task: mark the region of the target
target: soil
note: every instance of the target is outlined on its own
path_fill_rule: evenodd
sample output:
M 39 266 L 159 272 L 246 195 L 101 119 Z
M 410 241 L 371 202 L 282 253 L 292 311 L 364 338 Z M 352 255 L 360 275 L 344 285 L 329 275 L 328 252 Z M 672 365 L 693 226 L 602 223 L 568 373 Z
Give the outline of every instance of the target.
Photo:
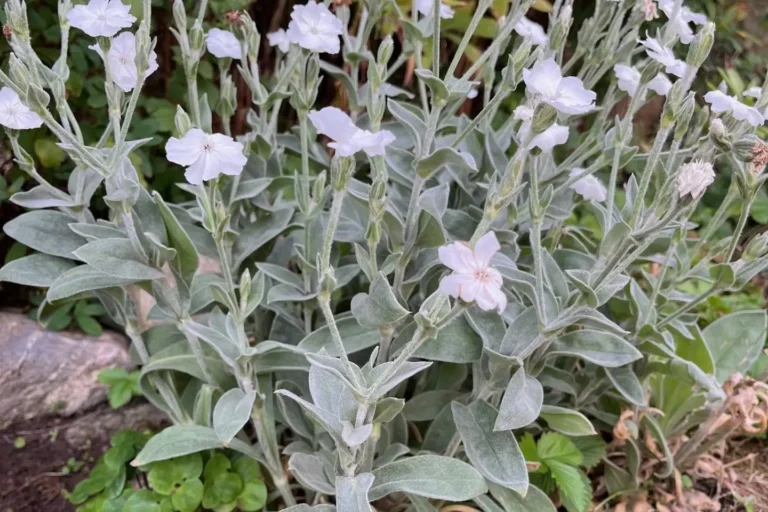
M 78 483 L 85 478 L 103 453 L 109 448 L 111 436 L 126 426 L 111 424 L 107 427 L 90 430 L 86 440 L 79 435 L 67 436 L 67 430 L 80 429 L 89 423 L 103 425 L 101 419 L 114 413 L 108 405 L 104 404 L 77 417 L 64 418 L 52 417 L 15 425 L 0 431 L 0 512 L 72 512 L 77 508 L 68 502 L 67 495 Z M 16 440 L 23 438 L 24 444 L 20 449 L 15 446 Z M 72 437 L 79 439 L 72 444 Z

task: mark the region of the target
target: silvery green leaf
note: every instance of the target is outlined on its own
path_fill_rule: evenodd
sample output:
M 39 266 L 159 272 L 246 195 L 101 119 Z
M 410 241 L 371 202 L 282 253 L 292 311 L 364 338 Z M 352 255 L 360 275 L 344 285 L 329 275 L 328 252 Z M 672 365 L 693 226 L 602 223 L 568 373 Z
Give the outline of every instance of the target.
M 95 192 L 103 181 L 103 177 L 96 171 L 90 168 L 76 167 L 70 174 L 68 181 L 68 189 L 69 195 L 73 197 L 78 205 L 85 206 L 89 204 Z
M 396 252 L 387 256 L 380 266 L 380 272 L 384 274 L 384 275 L 388 275 L 394 271 L 397 265 L 397 263 L 402 255 L 400 252 Z
M 342 421 L 342 438 L 348 447 L 357 447 L 366 441 L 370 436 L 373 429 L 373 424 L 371 423 L 362 425 L 359 427 L 355 427 L 350 421 Z
M 644 389 L 640 381 L 632 369 L 631 365 L 605 369 L 607 376 L 622 396 L 630 402 L 641 407 L 647 406 Z
M 234 366 L 237 359 L 242 355 L 237 340 L 232 339 L 224 332 L 198 323 L 192 320 L 188 320 L 184 322 L 184 328 L 192 335 L 202 340 L 212 347 L 229 365 Z
M 342 361 L 340 358 L 328 356 L 324 349 L 317 353 L 307 353 L 306 356 L 312 365 L 319 367 L 334 374 L 339 379 L 347 385 L 353 392 L 362 393 L 365 379 L 359 367 L 354 363 L 347 361 Z
M 303 302 L 312 300 L 317 297 L 317 292 L 312 292 L 306 293 L 298 289 L 291 285 L 285 284 L 278 284 L 269 289 L 266 299 L 268 304 L 279 302 Z
M 304 400 L 288 390 L 281 389 L 276 391 L 277 395 L 282 395 L 293 400 L 301 406 L 307 414 L 331 435 L 338 444 L 344 443 L 341 437 L 342 426 L 338 418 L 334 417 L 332 412 L 320 408 Z
M 82 265 L 71 269 L 63 273 L 51 284 L 46 296 L 46 299 L 50 302 L 70 297 L 79 293 L 125 285 L 135 282 L 134 280 L 125 279 L 121 279 L 104 273 L 87 265 Z
M 405 404 L 405 400 L 393 397 L 387 397 L 380 400 L 376 403 L 374 416 L 373 419 L 373 423 L 386 423 L 393 420 L 403 409 Z
M 542 254 L 542 259 L 544 272 L 544 276 L 549 286 L 561 304 L 566 304 L 569 296 L 569 289 L 565 275 L 549 252 L 543 249 Z
M 410 448 L 403 444 L 395 442 L 389 445 L 384 451 L 379 453 L 378 457 L 374 461 L 374 467 L 379 467 L 394 461 L 410 453 Z
M 438 331 L 437 337 L 427 340 L 416 352 L 415 357 L 438 361 L 453 363 L 465 363 L 477 361 L 481 358 L 483 344 L 481 338 L 470 326 L 467 320 L 462 316 L 452 322 Z
M 573 269 L 568 269 L 565 272 L 573 285 L 581 292 L 587 305 L 594 308 L 600 306 L 600 301 L 595 291 L 590 284 L 591 274 L 589 270 Z
M 500 350 L 501 343 L 505 335 L 507 328 L 501 316 L 495 311 L 484 311 L 479 308 L 471 308 L 465 313 L 465 318 L 474 331 L 481 337 L 484 346 L 496 351 Z
M 304 438 L 310 440 L 314 438 L 314 427 L 307 420 L 300 407 L 296 402 L 277 393 L 277 404 L 280 410 L 281 415 L 283 419 L 291 429 L 295 433 Z M 299 389 L 293 383 L 282 381 L 277 383 L 281 388 L 290 389 Z
M 370 282 L 375 278 L 370 274 L 372 274 L 370 258 L 367 251 L 360 244 L 354 243 L 355 256 L 357 263 Z
M 326 495 L 335 495 L 335 487 L 330 481 L 326 467 L 327 462 L 322 456 L 315 454 L 294 453 L 290 458 L 288 464 L 288 469 L 303 486 Z
M 61 212 L 44 210 L 26 212 L 4 224 L 3 230 L 8 236 L 30 248 L 43 253 L 70 259 L 77 259 L 73 252 L 85 243 L 85 240 L 70 229 L 69 224 L 76 222 L 73 218 Z
M 87 240 L 91 241 L 109 238 L 127 238 L 127 235 L 121 230 L 110 225 L 82 223 L 73 223 L 68 225 L 70 229 Z
M 607 331 L 620 336 L 628 335 L 628 331 L 622 328 L 604 315 L 597 309 L 581 306 L 579 307 L 572 307 L 563 311 L 555 321 L 546 326 L 546 331 L 551 332 L 558 331 L 568 326 L 576 324 Z
M 578 396 L 580 388 L 573 374 L 550 365 L 545 365 L 537 377 L 542 386 L 552 388 L 553 390 L 574 396 Z
M 415 164 L 417 173 L 423 178 L 428 178 L 433 176 L 444 167 L 451 166 L 454 170 L 462 173 L 473 174 L 477 172 L 477 166 L 473 159 L 466 154 L 449 147 L 444 147 L 436 150 L 424 158 L 418 160 Z
M 304 284 L 300 276 L 292 272 L 286 268 L 276 265 L 261 262 L 256 264 L 257 268 L 269 277 L 278 282 L 290 286 L 299 290 L 303 290 Z
M 334 418 L 333 427 L 341 433 L 341 421 L 355 422 L 358 409 L 358 403 L 349 385 L 335 374 L 316 365 L 311 365 L 309 372 L 309 390 L 313 401 L 316 406 L 328 412 Z
M 76 199 L 71 197 L 57 189 L 52 189 L 39 185 L 27 191 L 17 192 L 11 196 L 10 201 L 19 206 L 26 208 L 48 208 L 65 207 L 63 208 L 73 207 L 77 205 Z
M 642 354 L 634 347 L 622 338 L 610 333 L 588 329 L 584 329 L 571 332 L 556 338 L 547 356 L 564 355 L 579 357 L 598 365 L 606 367 L 616 367 L 623 366 L 641 358 Z
M 375 478 L 371 473 L 362 473 L 351 477 L 336 477 L 336 509 L 340 512 L 369 512 L 372 510 L 369 504 L 368 494 Z
M 241 265 L 243 261 L 265 244 L 284 231 L 288 226 L 294 213 L 293 208 L 283 208 L 275 211 L 268 215 L 261 217 L 241 231 L 239 236 L 235 242 L 233 249 L 233 267 L 236 269 Z
M 620 245 L 628 239 L 632 230 L 629 225 L 622 221 L 623 222 L 616 223 L 604 236 L 600 246 L 599 256 L 607 258 L 613 255 L 618 249 Z
M 310 506 L 302 503 L 298 505 L 293 506 L 283 509 L 282 512 L 335 512 L 337 508 L 333 505 L 318 505 Z
M 354 264 L 345 265 L 334 269 L 334 276 L 336 281 L 336 285 L 335 289 L 339 289 L 342 288 L 351 282 L 359 273 L 361 269 L 360 269 L 359 265 L 352 263 Z
M 264 297 L 265 287 L 265 274 L 259 270 L 251 279 L 250 290 L 246 306 L 242 313 L 244 317 L 249 317 L 261 303 Z
M 216 403 L 213 414 L 213 424 L 215 432 L 219 439 L 226 447 L 231 441 L 249 420 L 251 416 L 251 412 L 256 396 L 256 391 L 252 390 L 247 393 L 238 388 L 227 390 Z
M 171 210 L 159 194 L 155 192 L 153 197 L 165 225 L 165 229 L 167 233 L 168 245 L 177 251 L 177 259 L 173 262 L 172 267 L 181 279 L 190 287 L 199 265 L 199 256 L 195 246 L 187 233 Z
M 602 284 L 599 289 L 595 291 L 597 299 L 597 303 L 596 307 L 606 303 L 609 300 L 625 287 L 630 280 L 631 279 L 627 276 L 620 274 L 613 277 Z
M 430 424 L 424 436 L 424 440 L 421 447 L 422 451 L 428 451 L 436 453 L 445 453 L 457 431 L 454 423 L 451 404 L 447 404 L 443 408 Z
M 582 414 L 577 411 L 560 407 L 548 405 L 543 405 L 540 413 L 540 417 L 545 420 L 551 429 L 569 436 L 584 436 L 597 434 L 591 422 Z
M 502 510 L 506 511 L 523 512 L 556 512 L 556 508 L 545 492 L 532 485 L 528 487 L 528 491 L 524 496 L 496 484 L 490 482 L 489 487 L 492 495 L 502 506 Z
M 496 132 L 490 131 L 486 133 L 484 140 L 484 146 L 485 152 L 488 158 L 486 159 L 487 165 L 490 165 L 490 171 L 491 173 L 495 172 L 500 173 L 506 168 L 509 160 L 504 150 L 497 140 Z
M 393 181 L 405 187 L 412 187 L 413 183 L 413 175 L 412 168 L 415 157 L 412 153 L 396 147 L 390 146 L 386 150 L 385 159 L 390 177 Z M 401 126 L 397 123 L 392 128 Z M 406 147 L 410 147 L 414 144 L 412 144 Z
M 352 106 L 356 106 L 360 104 L 357 91 L 353 82 L 349 75 L 344 70 L 321 59 L 320 64 L 320 68 L 325 71 L 340 83 L 346 90 Z
M 146 395 L 145 377 L 153 372 L 170 370 L 180 372 L 205 382 L 205 377 L 199 365 L 197 357 L 193 353 L 187 341 L 183 339 L 151 355 L 149 362 L 142 367 L 141 385 Z M 214 381 L 211 385 L 215 385 L 222 389 L 229 389 L 235 386 L 235 380 L 228 365 L 215 355 L 214 351 L 203 346 L 203 358 L 209 369 L 209 373 Z
M 471 466 L 456 459 L 433 455 L 422 455 L 396 461 L 377 468 L 373 471 L 374 483 L 369 493 L 369 498 L 374 501 L 394 492 L 406 492 L 434 499 L 454 501 L 463 501 L 471 499 L 486 492 L 487 488 L 484 478 Z
M 704 340 L 709 348 L 715 364 L 715 376 L 721 384 L 736 372 L 745 372 L 750 368 L 761 352 L 765 341 L 765 334 L 768 329 L 768 314 L 761 310 L 735 312 L 720 318 L 706 327 L 702 333 Z
M 631 280 L 629 289 L 634 309 L 634 314 L 636 321 L 635 325 L 638 330 L 645 324 L 650 324 L 655 325 L 656 321 L 656 309 L 650 304 L 650 300 L 640 286 L 635 280 Z
M 376 389 L 371 393 L 371 398 L 377 399 L 382 397 L 401 382 L 431 366 L 432 362 L 405 362 L 388 378 Z M 391 369 L 396 364 L 393 362 L 387 362 L 376 366 L 367 378 L 369 385 L 373 384 L 382 373 Z
M 644 415 L 641 421 L 646 430 L 650 433 L 655 440 L 662 449 L 666 463 L 666 470 L 660 473 L 654 474 L 660 478 L 668 478 L 675 472 L 675 464 L 674 455 L 671 450 L 667 441 L 667 437 L 655 418 L 651 415 Z
M 190 311 L 191 316 L 198 313 L 212 304 L 215 300 L 212 291 L 212 287 L 216 286 L 217 288 L 225 286 L 221 276 L 214 274 L 198 274 L 194 276 L 190 292 L 191 296 Z
M 538 317 L 534 307 L 529 307 L 515 319 L 507 329 L 501 342 L 499 350 L 502 354 L 523 359 L 527 357 L 536 347 L 536 342 L 539 336 Z
M 394 100 L 390 98 L 387 101 L 387 106 L 389 111 L 396 120 L 404 127 L 409 130 L 411 136 L 416 143 L 417 148 L 421 146 L 422 135 L 426 133 L 426 125 L 419 113 L 416 112 L 411 105 Z
M 483 400 L 479 400 L 467 406 L 457 402 L 452 403 L 453 416 L 458 431 L 464 444 L 464 448 L 472 465 L 488 480 L 525 495 L 529 482 L 525 459 L 522 454 L 515 438 L 511 432 L 499 432 L 494 429 L 497 413 L 493 407 Z
M 463 394 L 459 392 L 451 390 L 435 390 L 417 394 L 407 401 L 402 412 L 409 421 L 430 421 L 436 418 L 442 409 Z
M 532 423 L 538 418 L 543 402 L 544 395 L 542 386 L 536 378 L 526 375 L 524 367 L 520 367 L 515 373 L 510 380 L 499 408 L 499 412 L 493 430 L 512 430 L 525 427 Z
M 208 384 L 202 384 L 195 398 L 192 418 L 195 424 L 196 424 L 208 427 L 212 426 L 213 396 L 215 392 L 215 388 Z
M 336 324 L 343 342 L 346 352 L 351 354 L 379 344 L 380 336 L 378 329 L 361 326 L 353 315 L 341 315 L 336 318 Z M 331 338 L 329 327 L 327 325 L 316 330 L 308 335 L 299 343 L 299 348 L 311 352 L 316 353 L 324 348 L 330 356 L 339 356 Z
M 75 267 L 76 263 L 70 260 L 45 254 L 34 254 L 11 261 L 0 269 L 0 281 L 10 282 L 27 286 L 42 287 L 50 287 L 60 275 Z
M 151 233 L 162 245 L 169 245 L 165 225 L 164 218 L 158 206 L 148 192 L 143 188 L 141 188 L 136 202 L 133 207 L 134 216 L 138 219 L 136 222 L 137 226 L 142 226 L 142 231 Z
M 273 180 L 272 178 L 259 178 L 255 179 L 241 180 L 238 186 L 235 196 L 235 201 L 239 201 L 256 197 L 269 187 Z
M 223 443 L 219 440 L 213 428 L 196 425 L 174 425 L 165 429 L 151 438 L 141 451 L 131 463 L 133 467 L 145 466 L 149 463 L 178 457 L 206 450 L 215 449 L 224 447 Z M 251 457 L 263 463 L 264 459 L 258 447 L 249 445 L 239 439 L 234 439 L 227 447 Z
M 130 241 L 124 238 L 117 238 L 113 239 L 106 239 L 90 242 L 74 251 L 75 256 L 101 272 L 123 279 L 135 281 L 161 279 L 165 277 L 162 272 L 143 263 L 140 257 L 135 251 Z
M 446 86 L 441 79 L 434 75 L 429 69 L 419 68 L 414 71 L 415 75 L 429 88 L 432 94 L 432 97 L 439 101 L 446 101 L 450 94 Z

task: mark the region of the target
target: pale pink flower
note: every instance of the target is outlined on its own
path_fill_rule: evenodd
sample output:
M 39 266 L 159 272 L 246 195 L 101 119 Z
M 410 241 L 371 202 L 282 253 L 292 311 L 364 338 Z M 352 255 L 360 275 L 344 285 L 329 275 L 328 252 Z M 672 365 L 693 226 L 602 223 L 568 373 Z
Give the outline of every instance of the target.
M 506 309 L 507 299 L 502 289 L 503 280 L 501 274 L 495 269 L 490 266 L 490 262 L 495 253 L 499 251 L 500 245 L 494 233 L 489 232 L 478 240 L 473 251 L 466 243 L 458 242 L 438 248 L 438 253 L 440 261 L 454 272 L 450 275 L 445 277 L 439 283 L 439 291 L 455 298 L 460 298 L 466 302 L 476 302 L 481 309 L 487 311 L 496 310 L 500 313 Z

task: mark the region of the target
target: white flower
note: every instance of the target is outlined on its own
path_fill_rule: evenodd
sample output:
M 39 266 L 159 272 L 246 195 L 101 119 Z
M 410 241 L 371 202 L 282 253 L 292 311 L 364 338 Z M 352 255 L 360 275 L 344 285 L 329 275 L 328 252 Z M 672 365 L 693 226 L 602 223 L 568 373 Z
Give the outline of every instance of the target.
M 136 63 L 136 39 L 134 34 L 129 32 L 123 32 L 116 37 L 112 39 L 109 50 L 107 53 L 107 64 L 113 81 L 119 88 L 125 92 L 130 92 L 135 86 L 137 82 L 138 74 Z M 149 66 L 144 78 L 148 76 L 158 69 L 157 55 L 153 50 L 149 56 Z M 95 51 L 104 59 L 103 53 L 98 45 L 90 45 L 88 48 Z
M 8 128 L 19 130 L 37 128 L 43 124 L 42 118 L 23 104 L 15 91 L 8 87 L 3 87 L 0 90 L 0 124 Z
M 434 0 L 417 0 L 416 6 L 419 13 L 425 16 L 431 16 L 433 9 Z M 449 19 L 453 18 L 454 14 L 454 10 L 449 6 L 441 2 L 440 7 L 440 17 L 444 19 Z
M 601 202 L 606 200 L 607 194 L 606 187 L 593 174 L 582 178 L 570 185 L 570 188 L 587 200 L 592 200 Z M 570 177 L 578 176 L 584 172 L 584 168 L 575 168 L 570 171 L 569 176 Z
M 358 128 L 347 114 L 335 107 L 326 107 L 319 111 L 310 111 L 309 117 L 317 132 L 334 140 L 328 146 L 334 148 L 339 156 L 351 156 L 358 152 L 363 151 L 370 156 L 379 156 L 384 154 L 386 146 L 395 140 L 394 135 L 386 129 L 375 133 Z
M 535 135 L 528 145 L 528 150 L 538 147 L 544 152 L 548 152 L 552 150 L 554 146 L 563 144 L 568 141 L 569 132 L 569 128 L 557 124 L 553 124 L 543 132 Z
M 285 30 L 281 28 L 274 32 L 268 33 L 267 36 L 270 46 L 277 46 L 283 53 L 287 53 L 289 49 L 290 43 Z
M 241 59 L 241 47 L 239 42 L 234 34 L 228 31 L 216 28 L 212 28 L 206 36 L 206 45 L 209 52 L 218 58 L 224 58 Z
M 70 25 L 83 31 L 91 37 L 112 37 L 121 29 L 130 27 L 137 19 L 129 13 L 130 5 L 125 5 L 119 0 L 91 0 L 87 5 L 75 5 L 67 14 L 67 19 Z
M 759 126 L 763 124 L 764 120 L 763 115 L 757 109 L 748 106 L 737 100 L 734 96 L 730 96 L 720 91 L 716 90 L 707 93 L 704 97 L 705 101 L 711 104 L 711 111 L 717 113 L 730 112 L 736 120 L 746 120 L 751 126 Z
M 750 97 L 758 99 L 761 97 L 762 88 L 758 86 L 754 86 L 749 88 L 743 92 L 743 96 Z
M 635 67 L 618 64 L 614 66 L 614 71 L 618 79 L 618 85 L 619 89 L 629 94 L 629 96 L 634 97 L 640 84 L 641 76 L 640 72 Z
M 522 17 L 519 22 L 515 25 L 514 30 L 521 36 L 529 40 L 532 45 L 548 45 L 548 37 L 541 26 L 525 17 Z
M 674 14 L 675 0 L 659 0 L 659 8 L 668 16 L 683 44 L 689 44 L 694 38 L 694 34 L 689 24 L 692 22 L 698 25 L 704 24 L 708 21 L 707 17 L 703 14 L 693 12 L 687 7 L 681 6 L 675 18 L 673 19 Z
M 673 51 L 670 48 L 664 47 L 655 39 L 650 37 L 645 40 L 638 41 L 646 47 L 646 52 L 649 57 L 667 67 L 665 71 L 679 77 L 683 77 L 687 69 L 686 63 L 680 60 L 675 58 Z
M 500 313 L 506 309 L 507 299 L 501 288 L 503 283 L 501 274 L 495 269 L 490 266 L 490 261 L 496 252 L 500 250 L 500 245 L 494 233 L 489 232 L 478 240 L 473 251 L 466 243 L 458 242 L 438 248 L 439 260 L 454 272 L 450 275 L 445 277 L 439 283 L 439 291 L 455 298 L 460 298 L 466 302 L 476 302 L 481 309 L 487 311 L 496 310 Z
M 478 91 L 475 87 L 471 88 L 467 96 L 468 99 L 473 99 L 477 97 L 478 95 Z
M 339 37 L 342 33 L 343 27 L 342 23 L 323 3 L 319 4 L 312 0 L 305 5 L 294 5 L 286 35 L 289 41 L 311 51 L 335 54 L 340 51 Z
M 583 114 L 594 109 L 596 96 L 594 92 L 585 89 L 581 80 L 576 77 L 562 77 L 561 68 L 553 58 L 538 62 L 529 70 L 523 69 L 523 78 L 529 91 L 542 96 L 542 101 L 550 105 L 562 113 L 571 114 Z
M 672 83 L 666 75 L 662 73 L 658 73 L 648 84 L 647 87 L 655 92 L 660 95 L 665 96 L 668 94 L 673 85 Z
M 689 193 L 695 199 L 699 198 L 704 192 L 708 186 L 714 182 L 715 174 L 711 163 L 700 161 L 694 161 L 682 165 L 676 180 L 676 187 L 681 199 Z
M 197 128 L 192 128 L 182 139 L 170 138 L 165 147 L 168 161 L 187 167 L 185 177 L 189 183 L 197 185 L 217 177 L 221 174 L 234 175 L 240 175 L 248 159 L 243 155 L 243 145 L 224 134 L 208 134 Z

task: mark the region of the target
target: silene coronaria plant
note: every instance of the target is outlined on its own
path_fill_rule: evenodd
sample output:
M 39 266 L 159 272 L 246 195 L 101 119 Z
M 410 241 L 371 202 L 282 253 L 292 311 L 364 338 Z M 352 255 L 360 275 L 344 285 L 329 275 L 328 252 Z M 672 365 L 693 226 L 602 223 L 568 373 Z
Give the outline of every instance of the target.
M 467 60 L 464 53 L 493 1 L 479 0 L 467 29 L 449 53 L 438 35 L 455 11 L 441 0 L 316 2 L 294 5 L 288 26 L 263 38 L 246 13 L 227 29 L 209 28 L 206 0 L 187 13 L 182 0 L 173 3 L 173 33 L 180 48 L 188 95 L 176 109 L 176 135 L 163 143 L 168 161 L 185 169 L 187 201 L 173 205 L 141 184 L 130 155 L 149 140 L 127 139 L 143 83 L 157 69 L 150 0 L 134 11 L 119 0 L 91 0 L 79 6 L 60 0 L 61 55 L 50 65 L 32 50 L 25 3 L 6 0 L 5 9 L 12 51 L 7 69 L 0 73 L 0 117 L 18 166 L 38 184 L 10 198 L 28 211 L 3 226 L 5 234 L 38 252 L 2 267 L 0 280 L 48 289 L 38 314 L 42 322 L 59 301 L 95 297 L 131 340 L 145 395 L 173 424 L 147 441 L 130 464 L 156 475 L 155 491 L 138 491 L 125 501 L 121 485 L 106 491 L 105 510 L 184 510 L 370 510 L 397 507 L 428 510 L 463 501 L 485 511 L 588 511 L 593 493 L 586 471 L 601 463 L 612 497 L 638 491 L 652 472 L 663 480 L 686 468 L 721 434 L 712 423 L 733 405 L 727 391 L 760 355 L 768 322 L 764 311 L 738 311 L 701 329 L 694 308 L 712 295 L 738 290 L 768 266 L 768 236 L 741 243 L 751 206 L 766 178 L 766 147 L 754 135 L 768 113 L 768 83 L 740 98 L 718 89 L 699 96 L 691 89 L 715 39 L 714 25 L 676 0 L 597 0 L 594 14 L 573 28 L 572 0 L 556 0 L 546 29 L 525 17 L 534 0 L 513 0 L 488 47 Z M 65 95 L 71 30 L 85 32 L 104 63 L 108 126 L 96 145 L 87 145 Z M 194 463 L 182 486 L 159 486 L 163 462 L 195 456 L 207 479 L 223 453 L 234 454 L 237 471 L 256 461 L 270 492 L 245 485 L 239 499 L 220 497 L 226 482 L 204 487 Z M 19 131 L 43 126 L 75 164 L 65 191 L 45 181 L 19 139 Z M 730 192 L 706 228 L 693 236 L 692 212 L 717 175 L 730 179 Z M 645 103 L 659 96 L 664 105 L 652 143 L 643 151 L 635 143 L 632 118 Z M 221 99 L 214 105 L 197 89 L 198 66 L 207 51 L 217 59 Z M 239 83 L 247 85 L 251 103 L 247 134 L 231 134 Z M 316 104 L 319 84 L 336 80 L 347 98 L 344 107 Z M 397 37 L 372 37 L 385 13 L 396 17 L 403 32 Z M 717 239 L 730 205 L 740 204 L 741 216 L 730 238 Z M 275 69 L 260 69 L 257 63 L 266 41 L 277 55 Z M 472 116 L 456 112 L 472 96 L 480 106 Z M 397 77 L 410 65 L 415 82 L 410 90 Z M 683 283 L 704 283 L 699 296 L 684 292 Z M 98 214 L 90 207 L 96 194 L 108 205 Z M 201 260 L 214 261 L 216 272 L 202 272 Z M 343 69 L 326 59 L 339 53 Z

